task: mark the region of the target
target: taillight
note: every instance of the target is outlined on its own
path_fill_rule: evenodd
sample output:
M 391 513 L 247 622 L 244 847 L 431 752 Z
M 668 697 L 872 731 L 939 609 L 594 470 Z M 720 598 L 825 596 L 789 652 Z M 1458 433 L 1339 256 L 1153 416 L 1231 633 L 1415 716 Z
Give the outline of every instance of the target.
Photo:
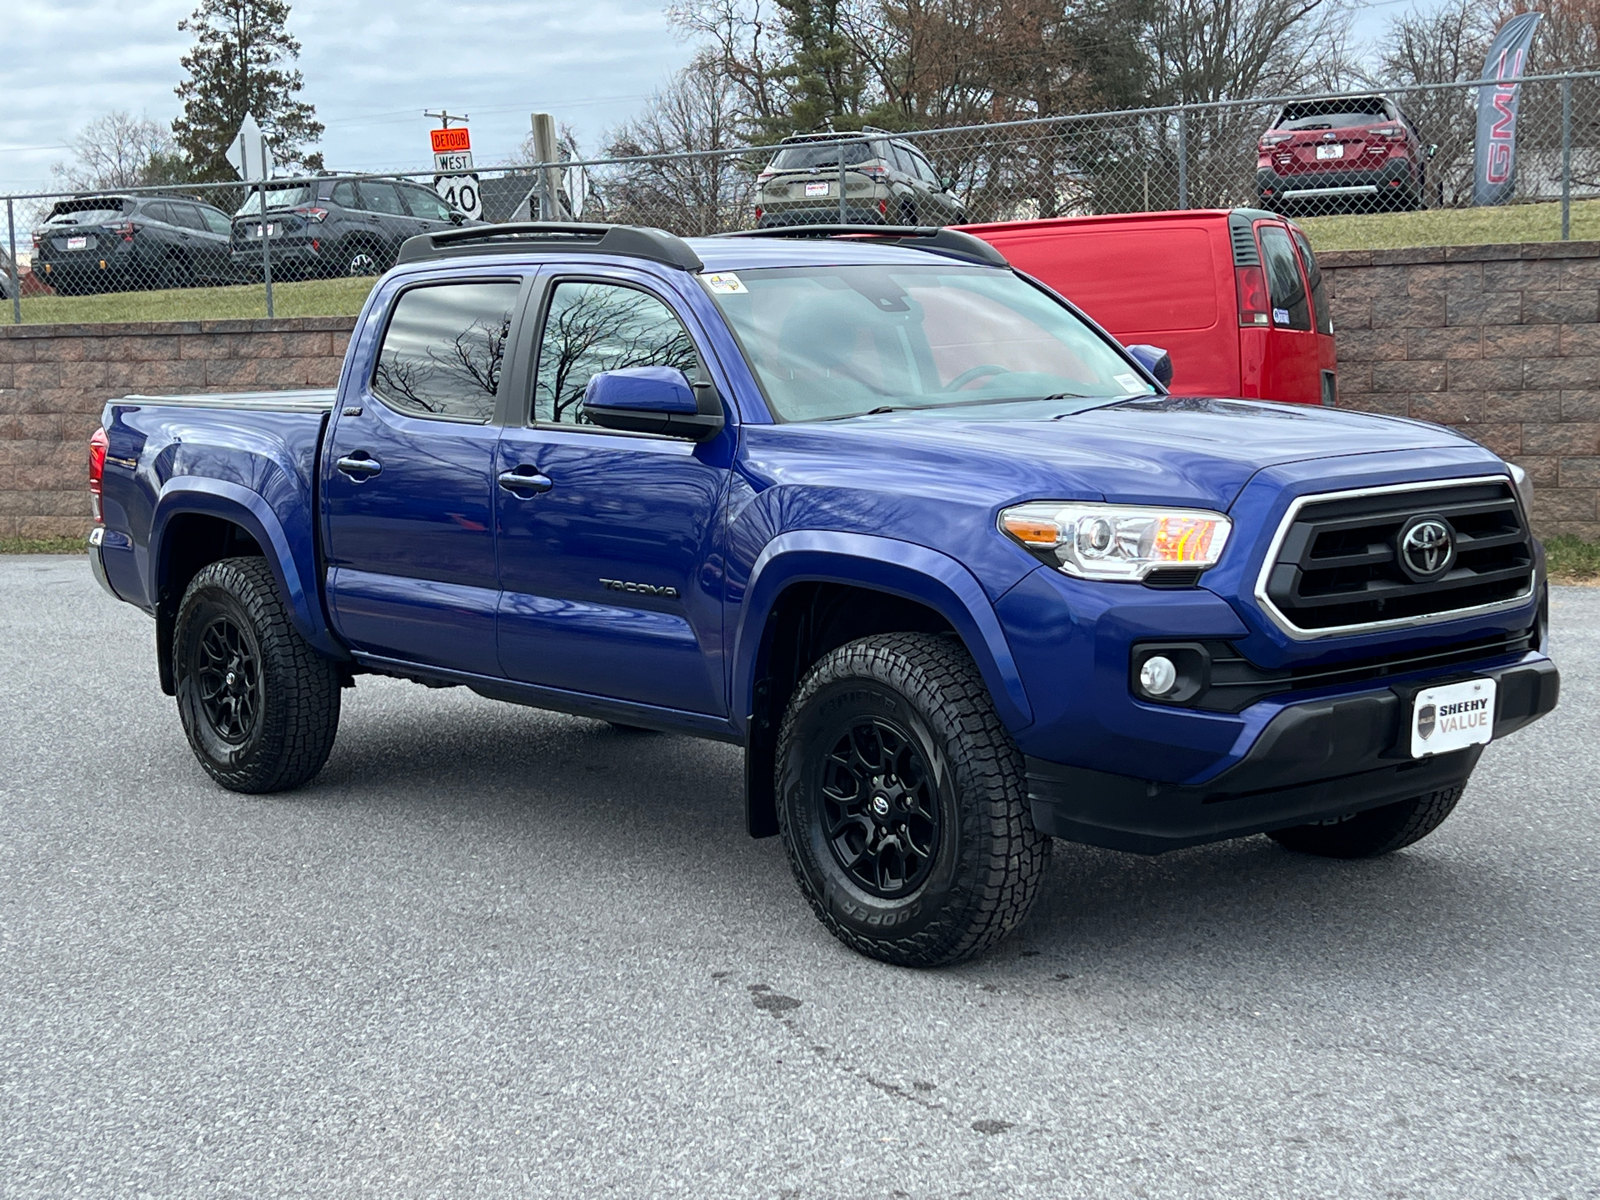
M 1370 136 L 1377 136 L 1395 140 L 1402 139 L 1406 136 L 1404 128 L 1397 126 L 1381 126 L 1373 128 L 1368 131 Z
M 755 218 L 759 221 L 763 215 L 763 208 L 758 205 L 755 209 Z
M 120 235 L 124 241 L 132 241 L 138 227 L 130 221 L 125 221 L 109 227 L 111 233 Z
M 308 221 L 319 222 L 323 221 L 327 215 L 328 210 L 316 207 L 303 207 L 292 210 L 304 215 Z
M 1291 140 L 1294 135 L 1290 133 L 1269 133 L 1262 135 L 1260 145 L 1263 149 L 1275 146 Z
M 887 216 L 887 199 L 880 198 L 877 205 L 880 213 L 880 215 Z
M 1244 266 L 1236 268 L 1240 326 L 1270 325 L 1268 298 L 1264 274 L 1261 266 Z
M 89 486 L 92 516 L 95 524 L 103 524 L 102 492 L 104 467 L 109 445 L 106 433 L 103 428 L 98 428 L 89 440 Z
M 886 168 L 880 164 L 872 164 L 863 164 L 854 168 L 858 172 L 869 175 L 882 175 L 886 174 Z

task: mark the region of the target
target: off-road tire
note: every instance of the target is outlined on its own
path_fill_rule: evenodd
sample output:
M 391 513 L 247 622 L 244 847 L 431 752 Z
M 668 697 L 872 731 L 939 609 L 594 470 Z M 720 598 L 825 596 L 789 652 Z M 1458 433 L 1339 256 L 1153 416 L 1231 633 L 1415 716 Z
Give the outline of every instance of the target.
M 1297 826 L 1268 833 L 1270 837 L 1289 850 L 1324 857 L 1351 859 L 1381 856 L 1411 845 L 1434 831 L 1453 812 L 1464 788 L 1463 784 L 1323 823 Z
M 959 641 L 939 635 L 901 633 L 872 636 L 843 645 L 814 664 L 797 687 L 781 723 L 776 751 L 778 828 L 799 887 L 826 928 L 844 944 L 867 956 L 903 966 L 936 966 L 974 956 L 991 947 L 1022 922 L 1034 902 L 1049 859 L 1051 839 L 1035 830 L 1028 801 L 1022 755 L 999 718 L 977 668 Z M 922 881 L 897 899 L 875 895 L 857 885 L 834 852 L 825 829 L 822 778 L 829 751 L 851 721 L 889 719 L 908 732 L 930 768 L 930 786 L 939 799 L 938 841 Z
M 173 664 L 179 714 L 192 750 L 207 773 L 225 788 L 242 793 L 268 793 L 296 788 L 313 778 L 325 763 L 335 739 L 340 711 L 340 678 L 335 664 L 314 652 L 294 628 L 265 559 L 255 557 L 222 559 L 203 568 L 191 582 L 180 605 L 173 641 Z M 206 666 L 205 638 L 212 629 L 229 630 L 255 659 L 252 715 L 235 737 L 224 733 L 203 699 L 202 677 Z

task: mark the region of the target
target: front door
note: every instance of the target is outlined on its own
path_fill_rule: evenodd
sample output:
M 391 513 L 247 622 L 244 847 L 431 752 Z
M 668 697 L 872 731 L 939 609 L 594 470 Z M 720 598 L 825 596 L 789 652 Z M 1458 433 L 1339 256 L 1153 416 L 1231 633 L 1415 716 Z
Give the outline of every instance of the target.
M 390 658 L 494 676 L 500 674 L 494 640 L 498 594 L 494 535 L 496 403 L 523 284 L 514 279 L 480 279 L 424 285 L 403 292 L 396 302 L 370 377 L 343 394 L 323 459 L 329 608 L 336 630 L 355 650 Z
M 727 713 L 721 654 L 722 586 L 714 552 L 732 437 L 729 431 L 706 443 L 609 431 L 582 422 L 581 401 L 589 378 L 599 371 L 642 365 L 677 366 L 693 380 L 708 378 L 690 332 L 666 301 L 623 272 L 604 278 L 557 275 L 548 283 L 530 417 L 503 432 L 495 463 L 501 597 L 499 629 L 500 665 L 511 679 L 573 692 L 716 716 Z
M 1271 323 L 1261 381 L 1262 399 L 1314 404 L 1321 403 L 1321 378 L 1319 368 L 1319 347 L 1306 285 L 1287 227 L 1277 223 L 1259 222 L 1256 228 L 1268 286 Z

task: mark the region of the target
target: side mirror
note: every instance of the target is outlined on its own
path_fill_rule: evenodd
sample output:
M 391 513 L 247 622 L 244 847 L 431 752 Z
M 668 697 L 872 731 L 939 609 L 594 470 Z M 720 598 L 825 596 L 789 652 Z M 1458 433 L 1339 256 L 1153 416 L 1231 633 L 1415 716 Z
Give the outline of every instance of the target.
M 1435 156 L 1439 149 L 1438 144 L 1430 144 L 1426 149 L 1426 157 L 1429 161 Z
M 692 385 L 682 371 L 672 367 L 641 366 L 596 373 L 587 384 L 581 408 L 582 414 L 591 424 L 620 431 L 663 434 L 704 442 L 719 433 L 724 423 L 720 399 L 712 384 Z
M 1164 387 L 1170 387 L 1173 375 L 1173 364 L 1168 352 L 1161 348 L 1145 344 L 1125 346 L 1127 353 L 1155 378 Z
M 451 210 L 449 218 L 452 224 L 458 226 L 464 225 L 467 219 L 463 213 L 455 210 Z

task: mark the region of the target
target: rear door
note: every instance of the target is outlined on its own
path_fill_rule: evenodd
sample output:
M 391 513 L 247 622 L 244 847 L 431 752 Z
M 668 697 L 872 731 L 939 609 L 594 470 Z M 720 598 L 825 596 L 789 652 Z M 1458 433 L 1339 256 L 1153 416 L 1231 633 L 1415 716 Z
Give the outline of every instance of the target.
M 379 267 L 386 269 L 394 260 L 401 242 L 421 229 L 402 205 L 401 199 L 394 185 L 381 181 L 363 180 L 358 185 L 365 207 L 375 218 L 374 223 L 383 241 L 383 258 Z
M 322 471 L 330 611 L 339 634 L 356 650 L 386 658 L 493 676 L 499 674 L 494 634 L 499 588 L 496 575 L 493 466 L 502 390 L 515 374 L 518 317 L 526 284 L 520 276 L 482 274 L 415 285 L 398 295 L 367 376 L 346 386 L 326 444 Z
M 1314 330 L 1312 306 L 1307 284 L 1287 227 L 1279 222 L 1260 221 L 1255 225 L 1268 291 L 1271 321 L 1261 376 L 1261 398 L 1308 404 L 1322 403 L 1322 390 L 1318 336 Z

